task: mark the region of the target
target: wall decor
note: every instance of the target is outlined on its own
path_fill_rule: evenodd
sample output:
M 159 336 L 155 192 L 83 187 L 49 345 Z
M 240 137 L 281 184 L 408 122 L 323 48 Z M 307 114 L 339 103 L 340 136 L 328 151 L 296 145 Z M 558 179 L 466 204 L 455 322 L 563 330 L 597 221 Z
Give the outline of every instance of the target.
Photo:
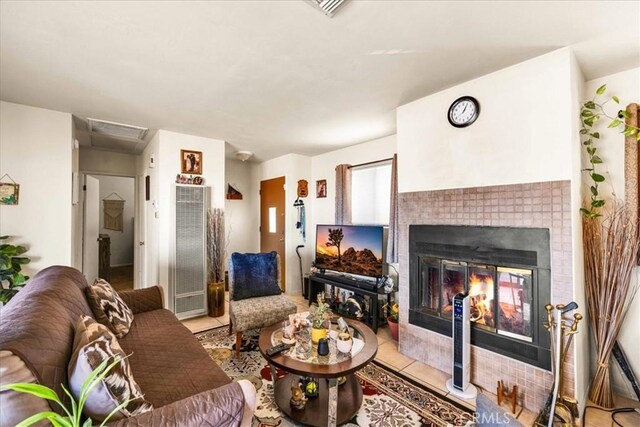
M 297 192 L 297 196 L 299 197 L 303 197 L 303 198 L 308 196 L 308 181 L 304 180 L 299 180 L 298 183 Z
M 198 151 L 186 150 L 181 150 L 180 158 L 181 160 L 181 172 L 191 174 L 202 174 L 202 152 Z
M 326 198 L 327 194 L 327 186 L 326 179 L 322 179 L 324 180 L 320 180 L 316 181 L 316 198 Z
M 228 184 L 228 188 L 226 196 L 226 199 L 233 200 L 242 200 L 243 196 L 241 192 L 233 186 L 230 184 Z
M 145 177 L 145 201 L 149 201 L 150 199 L 150 177 L 151 176 L 147 175 Z
M 19 199 L 19 189 L 20 185 L 15 182 L 8 174 L 4 174 L 0 179 L 0 205 L 18 205 Z M 6 178 L 9 182 L 2 181 Z
M 113 192 L 103 199 L 104 227 L 106 229 L 118 231 L 123 231 L 123 213 L 125 201 L 117 192 Z M 110 197 L 114 197 L 114 199 L 110 199 Z
M 202 185 L 204 184 L 204 180 L 202 177 L 189 175 L 189 176 L 181 174 L 177 174 L 176 177 L 175 183 L 179 184 L 198 185 Z

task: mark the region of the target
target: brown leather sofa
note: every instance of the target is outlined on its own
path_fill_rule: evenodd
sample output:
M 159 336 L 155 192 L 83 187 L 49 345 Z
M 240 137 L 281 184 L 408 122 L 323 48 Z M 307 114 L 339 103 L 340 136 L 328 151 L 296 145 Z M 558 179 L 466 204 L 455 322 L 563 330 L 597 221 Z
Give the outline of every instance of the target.
M 169 311 L 163 308 L 161 287 L 141 289 L 119 293 L 134 313 L 134 319 L 130 332 L 118 342 L 128 355 L 134 377 L 140 386 L 147 400 L 153 404 L 155 410 L 134 417 L 116 421 L 108 425 L 135 426 L 175 425 L 180 426 L 234 426 L 250 424 L 255 404 L 255 388 L 247 381 L 233 382 L 212 360 L 190 331 Z M 60 384 L 68 388 L 67 377 L 67 366 L 71 357 L 74 338 L 74 326 L 81 314 L 94 317 L 83 292 L 88 285 L 81 273 L 73 268 L 54 266 L 39 272 L 0 312 L 0 385 L 12 382 L 36 382 L 52 388 L 61 396 L 65 396 Z M 3 389 L 0 393 L 0 426 L 13 425 L 36 412 L 50 409 L 45 400 Z M 60 408 L 53 404 L 50 408 L 60 413 Z

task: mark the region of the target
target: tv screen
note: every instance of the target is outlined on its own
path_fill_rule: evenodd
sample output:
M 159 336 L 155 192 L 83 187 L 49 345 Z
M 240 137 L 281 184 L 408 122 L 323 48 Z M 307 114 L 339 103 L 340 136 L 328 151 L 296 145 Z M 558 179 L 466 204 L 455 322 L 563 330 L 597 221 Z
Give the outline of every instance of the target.
M 325 225 L 317 225 L 315 268 L 323 269 L 363 276 L 376 277 L 381 277 L 383 273 L 383 261 L 384 227 L 380 226 Z

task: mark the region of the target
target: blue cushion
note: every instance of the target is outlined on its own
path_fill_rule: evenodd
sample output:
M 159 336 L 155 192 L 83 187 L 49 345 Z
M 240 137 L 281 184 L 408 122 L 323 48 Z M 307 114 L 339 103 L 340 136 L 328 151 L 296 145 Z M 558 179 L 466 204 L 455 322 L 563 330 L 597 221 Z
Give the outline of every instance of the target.
M 235 301 L 250 298 L 274 295 L 279 295 L 281 292 L 278 282 L 277 252 L 274 251 L 269 253 L 243 254 L 235 252 L 231 255 L 231 265 L 233 277 L 232 290 L 231 298 Z

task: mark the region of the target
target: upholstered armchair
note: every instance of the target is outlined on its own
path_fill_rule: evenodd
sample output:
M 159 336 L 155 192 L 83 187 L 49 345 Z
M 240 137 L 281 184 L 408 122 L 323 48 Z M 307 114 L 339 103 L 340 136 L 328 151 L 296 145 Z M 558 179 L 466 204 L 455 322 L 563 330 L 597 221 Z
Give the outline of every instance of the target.
M 229 260 L 229 334 L 236 333 L 236 356 L 239 357 L 242 340 L 243 332 L 268 326 L 287 319 L 289 315 L 297 311 L 296 304 L 282 294 L 280 286 L 281 281 L 280 260 L 279 255 L 275 252 L 269 253 L 247 254 L 233 253 Z

